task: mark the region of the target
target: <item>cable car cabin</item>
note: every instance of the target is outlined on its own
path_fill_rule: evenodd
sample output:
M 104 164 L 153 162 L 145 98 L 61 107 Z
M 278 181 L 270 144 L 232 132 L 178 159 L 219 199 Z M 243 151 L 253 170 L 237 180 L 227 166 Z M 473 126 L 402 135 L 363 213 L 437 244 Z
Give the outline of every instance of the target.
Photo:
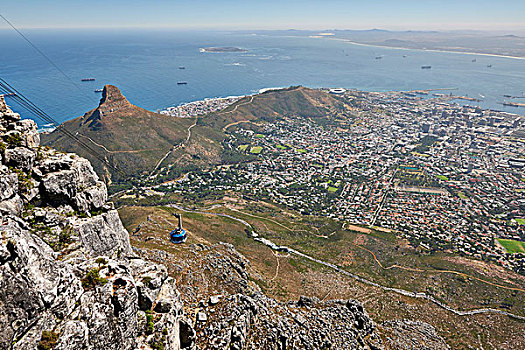
M 171 242 L 176 243 L 176 244 L 183 243 L 186 241 L 187 237 L 186 231 L 183 229 L 181 229 L 177 228 L 170 233 L 170 238 Z
M 170 241 L 177 244 L 186 242 L 187 236 L 186 232 L 182 227 L 182 215 L 180 214 L 174 214 L 178 219 L 178 228 L 174 229 L 170 234 Z

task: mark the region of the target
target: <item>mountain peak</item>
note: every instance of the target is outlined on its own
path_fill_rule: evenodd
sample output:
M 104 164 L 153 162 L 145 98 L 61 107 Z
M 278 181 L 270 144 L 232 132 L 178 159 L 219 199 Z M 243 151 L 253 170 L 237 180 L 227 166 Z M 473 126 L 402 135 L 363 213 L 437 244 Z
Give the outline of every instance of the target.
M 86 122 L 89 122 L 91 126 L 97 128 L 101 126 L 100 121 L 103 119 L 107 120 L 111 115 L 129 115 L 139 108 L 130 103 L 117 87 L 113 85 L 105 85 L 103 90 L 102 97 L 97 108 L 87 114 Z
M 103 106 L 104 105 L 115 105 L 130 104 L 128 100 L 123 96 L 121 92 L 116 86 L 112 85 L 105 85 L 103 90 L 102 97 L 99 103 L 99 107 Z

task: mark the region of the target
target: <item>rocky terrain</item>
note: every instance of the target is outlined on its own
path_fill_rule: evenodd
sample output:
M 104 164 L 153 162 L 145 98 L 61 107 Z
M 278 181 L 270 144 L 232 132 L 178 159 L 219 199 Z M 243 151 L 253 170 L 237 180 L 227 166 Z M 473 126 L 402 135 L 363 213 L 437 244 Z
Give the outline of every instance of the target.
M 162 250 L 131 248 L 129 236 L 112 204 L 108 202 L 106 188 L 85 158 L 41 146 L 35 123 L 12 112 L 0 96 L 0 329 L 0 349 L 372 349 L 395 348 L 409 348 L 428 342 L 431 349 L 447 348 L 442 339 L 424 324 L 393 322 L 386 325 L 395 336 L 385 342 L 361 304 L 354 300 L 321 301 L 314 298 L 302 297 L 297 301 L 281 302 L 265 296 L 250 279 L 247 268 L 250 263 L 230 245 L 222 243 L 213 245 L 195 244 L 184 247 L 187 256 L 174 260 L 174 255 Z M 401 340 L 410 333 L 418 334 L 410 343 Z
M 134 256 L 127 231 L 123 227 L 117 212 L 107 200 L 106 187 L 98 178 L 88 161 L 73 154 L 67 154 L 39 146 L 39 136 L 34 122 L 20 119 L 19 115 L 11 111 L 0 96 L 0 133 L 1 137 L 0 188 L 0 329 L 0 349 L 123 349 L 154 348 L 181 349 L 192 348 L 193 330 L 184 317 L 181 300 L 173 279 L 168 276 L 166 267 L 149 262 Z

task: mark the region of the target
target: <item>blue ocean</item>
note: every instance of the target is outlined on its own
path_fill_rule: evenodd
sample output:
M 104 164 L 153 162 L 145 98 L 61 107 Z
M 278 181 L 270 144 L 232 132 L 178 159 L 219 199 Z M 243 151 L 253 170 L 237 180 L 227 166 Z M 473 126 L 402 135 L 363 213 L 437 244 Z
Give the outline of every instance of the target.
M 285 35 L 266 35 L 262 33 L 174 31 L 160 30 L 28 30 L 23 32 L 64 73 L 66 77 L 13 31 L 0 30 L 0 76 L 60 122 L 77 117 L 97 106 L 100 95 L 93 91 L 107 84 L 117 85 L 132 103 L 152 111 L 209 97 L 220 97 L 253 93 L 263 88 L 302 85 L 310 87 L 339 87 L 376 91 L 454 88 L 453 94 L 483 99 L 482 102 L 459 102 L 493 109 L 525 114 L 525 108 L 503 106 L 504 95 L 521 96 L 525 93 L 525 60 L 478 55 L 383 48 L 359 45 L 326 38 L 316 38 Z M 232 53 L 202 53 L 199 48 L 212 47 L 240 47 L 249 51 Z M 30 113 L 20 109 L 13 100 L 7 99 L 12 108 L 31 118 Z M 96 78 L 94 82 L 81 82 L 82 78 Z M 420 69 L 424 65 L 431 65 L 432 69 Z M 177 85 L 178 81 L 186 81 L 188 85 Z

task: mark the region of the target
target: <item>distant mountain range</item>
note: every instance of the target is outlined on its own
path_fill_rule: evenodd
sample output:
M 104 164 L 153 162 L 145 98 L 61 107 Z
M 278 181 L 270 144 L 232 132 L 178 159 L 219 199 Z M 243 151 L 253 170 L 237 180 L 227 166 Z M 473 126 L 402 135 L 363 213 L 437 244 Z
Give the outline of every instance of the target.
M 448 51 L 487 54 L 520 57 L 525 57 L 525 37 L 516 35 L 511 33 L 507 34 L 501 34 L 479 31 L 454 31 L 450 32 L 432 31 L 393 31 L 378 29 L 373 29 L 369 30 L 336 30 L 314 31 L 295 30 L 281 31 L 265 31 L 264 33 L 268 35 L 286 35 L 309 36 L 317 36 L 321 33 L 325 34 L 329 33 L 333 35 L 323 35 L 323 37 L 341 39 L 363 44 L 412 49 Z

